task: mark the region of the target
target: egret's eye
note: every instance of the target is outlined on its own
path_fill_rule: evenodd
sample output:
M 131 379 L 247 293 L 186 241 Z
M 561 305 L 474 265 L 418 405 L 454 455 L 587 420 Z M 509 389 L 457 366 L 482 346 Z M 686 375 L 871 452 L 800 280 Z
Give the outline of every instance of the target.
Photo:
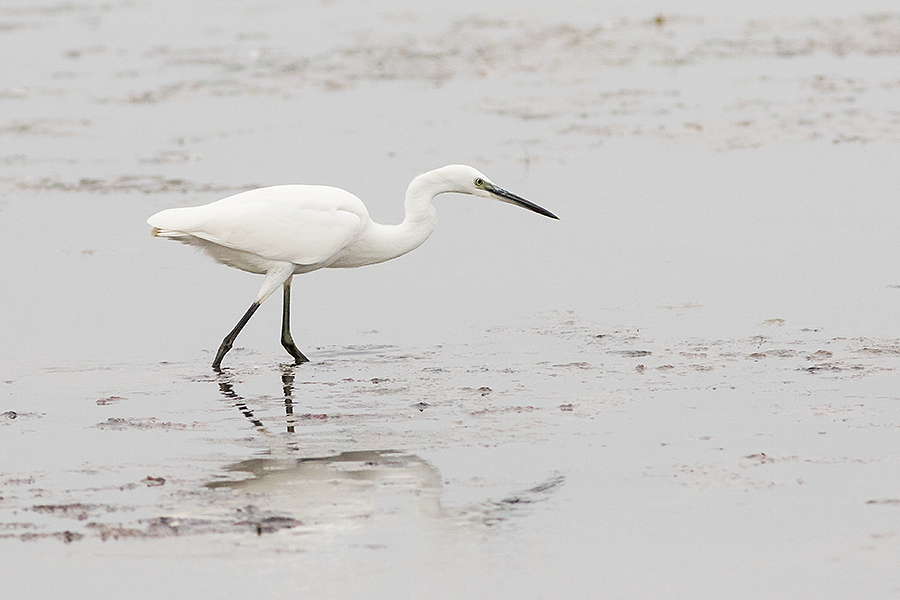
M 484 187 L 485 182 L 484 180 L 480 178 L 475 178 L 474 183 L 475 187 L 480 188 Z

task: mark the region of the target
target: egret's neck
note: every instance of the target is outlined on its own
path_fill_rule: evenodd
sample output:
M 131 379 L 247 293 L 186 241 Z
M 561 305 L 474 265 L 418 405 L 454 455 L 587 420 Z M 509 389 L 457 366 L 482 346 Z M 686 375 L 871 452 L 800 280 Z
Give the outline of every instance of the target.
M 431 187 L 420 184 L 418 178 L 410 184 L 405 201 L 405 217 L 399 225 L 383 225 L 370 221 L 359 239 L 344 251 L 343 255 L 329 266 L 333 267 L 355 267 L 383 262 L 403 255 L 419 247 L 433 233 L 436 223 L 436 212 L 431 202 L 438 192 Z
M 433 186 L 423 185 L 422 177 L 416 177 L 407 190 L 404 204 L 405 214 L 403 221 L 399 225 L 389 226 L 379 226 L 374 229 L 385 242 L 390 254 L 385 260 L 400 256 L 417 248 L 433 233 L 436 223 L 436 212 L 433 205 L 433 199 L 438 192 Z
M 364 264 L 371 264 L 383 262 L 403 255 L 417 248 L 429 238 L 435 227 L 435 220 L 433 212 L 430 220 L 411 220 L 407 217 L 400 225 L 386 225 L 370 222 L 363 237 L 354 245 L 365 254 Z
M 405 211 L 405 217 L 401 226 L 410 227 L 427 227 L 429 231 L 428 236 L 434 230 L 436 219 L 436 215 L 433 203 L 435 196 L 446 191 L 446 185 L 441 182 L 436 182 L 431 172 L 415 177 L 407 188 L 404 205 Z

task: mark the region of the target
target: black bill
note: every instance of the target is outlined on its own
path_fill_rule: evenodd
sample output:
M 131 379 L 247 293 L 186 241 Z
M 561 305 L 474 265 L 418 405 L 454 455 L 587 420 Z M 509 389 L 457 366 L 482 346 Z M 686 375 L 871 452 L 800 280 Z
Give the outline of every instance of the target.
M 519 206 L 547 217 L 558 220 L 558 217 L 549 211 L 502 188 L 486 182 L 483 188 L 491 193 L 499 200 Z

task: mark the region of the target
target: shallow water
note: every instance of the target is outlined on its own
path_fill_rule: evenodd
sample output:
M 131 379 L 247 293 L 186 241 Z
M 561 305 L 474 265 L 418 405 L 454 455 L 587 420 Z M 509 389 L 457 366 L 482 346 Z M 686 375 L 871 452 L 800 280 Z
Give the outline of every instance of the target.
M 9 63 L 0 92 L 0 307 L 0 548 L 10 597 L 45 598 L 76 594 L 97 597 L 524 597 L 892 597 L 900 593 L 897 371 L 900 343 L 897 223 L 900 21 L 886 4 L 763 7 L 757 15 L 698 1 L 670 13 L 637 3 L 607 8 L 521 3 L 511 18 L 498 7 L 458 3 L 439 19 L 416 3 L 384 9 L 349 4 L 93 3 L 51 6 L 22 2 L 0 10 L 0 46 Z M 292 367 L 278 344 L 279 301 L 266 302 L 240 337 L 220 376 L 208 368 L 220 340 L 256 295 L 260 278 L 222 268 L 192 249 L 150 238 L 145 218 L 160 208 L 206 202 L 255 185 L 291 182 L 330 183 L 357 192 L 380 222 L 399 221 L 401 192 L 414 174 L 452 161 L 475 164 L 499 184 L 559 214 L 560 222 L 468 197 L 440 197 L 434 238 L 409 256 L 368 269 L 311 273 L 294 281 L 294 338 L 313 362 Z

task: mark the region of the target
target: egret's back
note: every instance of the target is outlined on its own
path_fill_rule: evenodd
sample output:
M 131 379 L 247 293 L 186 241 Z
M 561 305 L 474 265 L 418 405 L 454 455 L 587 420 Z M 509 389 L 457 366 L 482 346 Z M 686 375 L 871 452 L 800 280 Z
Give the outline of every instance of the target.
M 359 237 L 369 222 L 367 210 L 357 197 L 343 190 L 326 186 L 284 185 L 257 189 L 237 194 L 206 205 L 164 210 L 151 216 L 147 221 L 153 228 L 153 234 L 205 247 L 219 261 L 223 252 L 214 252 L 205 244 L 210 244 L 260 257 L 268 261 L 276 261 L 308 266 L 326 266 L 340 251 Z

